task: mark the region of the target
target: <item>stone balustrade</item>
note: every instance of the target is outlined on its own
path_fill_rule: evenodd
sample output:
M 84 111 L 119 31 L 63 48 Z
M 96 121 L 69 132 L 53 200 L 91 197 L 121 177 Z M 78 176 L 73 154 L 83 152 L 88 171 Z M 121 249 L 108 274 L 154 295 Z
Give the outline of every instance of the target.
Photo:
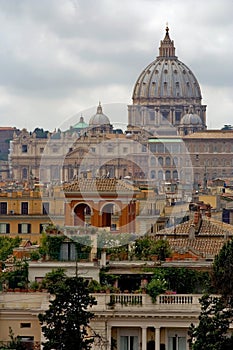
M 159 295 L 157 298 L 156 303 L 153 303 L 151 297 L 147 294 L 133 294 L 129 293 L 109 294 L 101 294 L 97 293 L 92 295 L 97 299 L 97 305 L 92 308 L 93 312 L 98 312 L 112 310 L 119 312 L 123 311 L 136 312 L 140 310 L 140 312 L 168 312 L 195 312 L 200 313 L 200 307 L 199 298 L 202 296 L 199 294 L 173 294 L 169 295 L 165 294 Z

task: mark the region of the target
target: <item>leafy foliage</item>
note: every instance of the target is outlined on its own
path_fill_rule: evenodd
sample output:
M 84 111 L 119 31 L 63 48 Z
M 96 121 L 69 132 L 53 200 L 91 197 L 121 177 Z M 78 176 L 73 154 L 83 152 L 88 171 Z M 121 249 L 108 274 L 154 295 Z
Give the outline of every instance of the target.
M 79 350 L 90 349 L 93 341 L 93 337 L 89 337 L 88 332 L 88 326 L 89 320 L 95 315 L 86 309 L 91 306 L 96 304 L 95 299 L 89 295 L 89 290 L 86 282 L 81 277 L 74 277 L 70 278 L 65 276 L 64 271 L 60 270 L 55 273 L 55 271 L 47 277 L 47 288 L 50 293 L 54 294 L 54 298 L 50 300 L 50 305 L 48 310 L 43 314 L 39 314 L 39 318 L 45 338 L 48 339 L 43 343 L 44 347 L 44 350 L 59 349 Z
M 23 261 L 17 260 L 19 261 L 16 261 L 11 269 L 1 273 L 0 275 L 0 279 L 2 283 L 7 283 L 10 289 L 11 288 L 27 288 L 28 282 L 28 263 L 27 261 Z
M 192 350 L 229 350 L 233 349 L 233 334 L 229 332 L 229 326 L 233 319 L 233 294 L 232 290 L 233 284 L 232 280 L 233 276 L 233 242 L 232 240 L 225 243 L 219 253 L 215 258 L 213 266 L 212 281 L 214 288 L 222 297 L 212 297 L 205 295 L 200 299 L 201 307 L 201 313 L 199 317 L 199 324 L 195 327 L 192 323 L 189 333 L 191 338 L 190 342 L 192 345 Z
M 61 245 L 65 238 L 65 236 L 63 235 L 49 235 L 43 234 L 42 237 L 41 243 L 41 247 L 42 249 L 40 250 L 41 254 L 45 254 L 52 260 L 59 260 L 60 250 Z
M 40 251 L 35 250 L 31 252 L 30 255 L 30 259 L 36 261 L 40 259 L 41 257 L 41 256 L 39 252 Z
M 167 241 L 162 239 L 156 240 L 152 237 L 148 236 L 145 236 L 145 237 L 138 239 L 135 241 L 134 252 L 135 256 L 139 259 L 148 260 L 150 259 L 151 255 L 157 255 L 159 260 L 164 261 L 167 256 L 168 258 L 171 254 L 171 252 L 169 244 Z
M 48 290 L 49 293 L 55 295 L 61 288 L 65 288 L 65 283 L 66 279 L 65 270 L 62 268 L 57 268 L 59 269 L 54 269 L 50 272 L 48 272 L 42 281 L 42 287 Z
M 73 238 L 71 239 L 75 242 L 75 246 L 78 260 L 80 258 L 88 258 L 92 248 L 92 244 L 91 237 L 88 235 L 79 235 L 81 236 L 76 236 Z
M 217 292 L 221 294 L 225 298 L 232 297 L 233 289 L 233 240 L 226 242 L 222 248 L 219 253 L 215 258 L 213 266 L 213 284 Z
M 26 349 L 21 342 L 19 337 L 15 336 L 13 331 L 11 327 L 9 327 L 9 335 L 10 341 L 8 343 L 1 346 L 0 345 L 0 350 L 12 349 L 13 350 L 26 350 Z
M 34 128 L 36 129 L 32 132 L 36 134 L 36 138 L 47 138 L 47 136 L 49 132 L 50 131 L 46 131 L 42 128 Z
M 195 327 L 192 323 L 189 329 L 190 342 L 192 350 L 229 350 L 233 349 L 233 337 L 231 333 L 230 337 L 228 333 L 229 326 L 233 319 L 233 311 L 232 306 L 227 308 L 225 307 L 225 303 L 223 299 L 218 297 L 210 297 L 209 295 L 205 295 L 200 299 L 201 307 L 201 313 L 199 317 L 199 324 Z
M 153 278 L 149 283 L 147 286 L 147 291 L 148 293 L 151 297 L 153 302 L 156 302 L 156 299 L 159 294 L 164 293 L 164 292 L 167 288 L 167 283 L 165 279 L 161 277 L 159 278 Z
M 209 287 L 210 277 L 208 272 L 204 272 L 180 267 L 182 268 L 159 268 L 155 271 L 162 271 L 164 277 L 168 284 L 169 289 L 177 292 L 178 293 L 184 293 L 182 294 L 190 293 L 205 292 L 209 291 Z
M 4 237 L 0 237 L 0 261 L 5 261 L 8 257 L 8 256 L 12 254 L 14 248 L 19 246 L 22 240 L 22 239 L 18 237 L 14 238 L 9 238 L 11 237 L 2 236 Z

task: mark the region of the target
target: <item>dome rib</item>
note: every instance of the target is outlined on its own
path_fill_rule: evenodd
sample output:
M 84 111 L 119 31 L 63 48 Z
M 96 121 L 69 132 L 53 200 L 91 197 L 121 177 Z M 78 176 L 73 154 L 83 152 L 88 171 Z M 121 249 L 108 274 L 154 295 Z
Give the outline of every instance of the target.
M 151 100 L 167 98 L 176 99 L 202 99 L 200 87 L 196 78 L 192 71 L 182 62 L 175 56 L 175 49 L 174 44 L 169 35 L 169 29 L 167 26 L 164 40 L 161 43 L 159 50 L 159 56 L 144 69 L 139 76 L 134 87 L 133 94 L 133 103 L 137 104 L 143 101 L 143 104 Z
M 139 100 L 142 98 L 146 99 L 167 98 L 193 98 L 202 99 L 200 87 L 196 78 L 190 69 L 182 62 L 177 59 L 164 59 L 158 58 L 147 66 L 140 75 L 136 82 L 133 93 L 133 100 Z M 177 93 L 179 89 L 179 97 Z M 166 84 L 167 88 L 164 88 Z M 148 75 L 148 70 L 150 72 Z

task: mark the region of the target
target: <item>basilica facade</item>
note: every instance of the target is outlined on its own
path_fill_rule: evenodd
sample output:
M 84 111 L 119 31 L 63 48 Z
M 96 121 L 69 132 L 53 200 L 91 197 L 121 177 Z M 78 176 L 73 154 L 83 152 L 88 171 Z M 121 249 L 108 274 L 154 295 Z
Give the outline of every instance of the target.
M 104 114 L 103 108 L 99 102 L 96 113 L 92 115 L 88 125 L 82 116 L 79 122 L 68 130 L 64 131 L 59 130 L 45 133 L 36 131 L 31 133 L 24 129 L 15 134 L 11 142 L 9 159 L 11 179 L 16 180 L 22 180 L 29 183 L 39 178 L 43 183 L 55 183 L 68 182 L 79 177 L 91 178 L 95 177 L 124 178 L 140 183 L 146 182 L 151 186 L 161 189 L 163 182 L 176 182 L 193 189 L 206 188 L 211 181 L 217 177 L 229 178 L 233 177 L 233 130 L 207 130 L 206 121 L 206 106 L 202 104 L 202 95 L 198 81 L 193 72 L 182 62 L 176 56 L 174 42 L 170 39 L 169 30 L 167 26 L 164 39 L 161 41 L 157 58 L 140 73 L 133 89 L 132 104 L 128 106 L 128 126 L 126 132 L 116 129 L 111 125 L 110 118 Z

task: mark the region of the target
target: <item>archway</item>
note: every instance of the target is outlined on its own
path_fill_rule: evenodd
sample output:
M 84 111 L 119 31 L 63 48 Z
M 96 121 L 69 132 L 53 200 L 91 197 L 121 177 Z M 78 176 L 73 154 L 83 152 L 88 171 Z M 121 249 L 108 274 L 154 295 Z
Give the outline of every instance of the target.
M 102 207 L 101 211 L 102 215 L 102 227 L 107 227 L 111 229 L 113 231 L 117 230 L 118 226 L 119 228 L 119 224 L 120 208 L 114 203 L 107 203 Z
M 79 203 L 74 209 L 74 226 L 89 226 L 91 223 L 91 208 L 88 204 L 84 203 Z

